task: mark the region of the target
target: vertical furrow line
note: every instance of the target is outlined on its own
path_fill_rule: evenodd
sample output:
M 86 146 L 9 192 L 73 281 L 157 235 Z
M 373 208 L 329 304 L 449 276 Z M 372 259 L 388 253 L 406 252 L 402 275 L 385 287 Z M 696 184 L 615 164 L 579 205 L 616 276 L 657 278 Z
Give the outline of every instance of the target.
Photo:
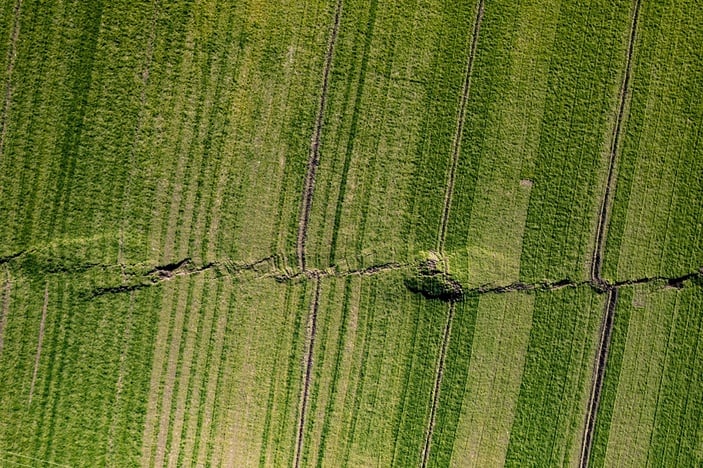
M 460 103 L 456 129 L 452 145 L 451 163 L 447 180 L 444 202 L 443 212 L 438 236 L 437 251 L 443 255 L 448 222 L 454 187 L 457 166 L 461 148 L 461 143 L 464 126 L 467 105 L 470 92 L 471 79 L 473 66 L 478 43 L 480 28 L 484 12 L 484 0 L 479 0 L 476 17 L 472 33 L 470 50 L 467 61 Z
M 4 153 L 5 136 L 6 138 L 8 115 L 12 97 L 12 75 L 17 54 L 16 46 L 20 30 L 20 17 L 22 0 L 17 0 L 14 9 L 14 22 L 10 40 L 10 45 L 8 49 L 6 61 L 7 63 L 6 76 L 5 93 L 1 116 L 0 117 L 0 161 L 3 157 Z
M 31 405 L 36 381 L 41 354 L 42 346 L 44 335 L 46 318 L 48 306 L 49 290 L 49 284 L 47 280 L 45 289 L 44 300 L 38 338 L 38 342 L 34 366 L 33 374 L 30 386 L 28 405 Z
M 449 308 L 448 315 L 445 327 L 442 341 L 442 345 L 438 362 L 435 381 L 432 396 L 432 404 L 430 412 L 430 418 L 428 428 L 426 432 L 425 441 L 422 454 L 422 468 L 426 468 L 429 458 L 432 439 L 436 418 L 436 412 L 439 400 L 439 396 L 443 373 L 444 363 L 450 335 L 452 322 L 456 307 L 455 302 L 451 302 Z
M 618 294 L 618 288 L 601 278 L 603 249 L 606 237 L 606 230 L 609 217 L 609 212 L 614 184 L 614 175 L 617 156 L 620 144 L 623 124 L 625 117 L 629 90 L 632 72 L 632 60 L 634 51 L 641 0 L 634 0 L 632 20 L 628 43 L 624 75 L 619 94 L 618 110 L 611 140 L 609 155 L 608 172 L 603 196 L 599 210 L 590 275 L 591 284 L 607 292 L 608 296 L 601 321 L 600 332 L 600 338 L 594 363 L 591 388 L 588 402 L 579 463 L 580 468 L 586 468 L 589 464 L 596 421 L 607 361 L 609 347 L 613 326 Z
M 312 374 L 313 354 L 315 342 L 317 316 L 319 304 L 321 281 L 320 276 L 315 276 L 315 289 L 313 299 L 311 306 L 309 324 L 309 339 L 304 362 L 305 368 L 303 386 L 301 395 L 300 414 L 298 426 L 296 447 L 295 452 L 295 468 L 300 468 L 303 444 L 306 414 L 309 395 L 309 388 Z
M 609 155 L 609 166 L 604 193 L 599 211 L 593 256 L 591 263 L 591 281 L 601 285 L 605 284 L 601 277 L 603 249 L 605 240 L 605 234 L 609 213 L 614 177 L 616 158 L 620 143 L 621 130 L 623 125 L 632 70 L 632 59 L 634 51 L 635 39 L 641 0 L 635 0 L 633 17 L 627 52 L 625 72 L 619 95 L 619 108 L 612 134 Z
M 306 259 L 305 246 L 314 189 L 316 171 L 320 158 L 319 146 L 321 137 L 324 113 L 327 98 L 332 61 L 341 18 L 342 0 L 337 0 L 332 30 L 329 39 L 324 63 L 322 84 L 317 114 L 312 135 L 306 174 L 304 184 L 299 217 L 297 240 L 297 248 L 298 266 L 301 271 L 306 271 Z
M 448 264 L 444 256 L 444 251 L 448 222 L 452 200 L 456 171 L 461 150 L 461 145 L 468 101 L 470 93 L 471 80 L 481 24 L 484 14 L 484 0 L 479 0 L 471 37 L 471 42 L 465 70 L 455 132 L 452 143 L 451 158 L 445 193 L 443 211 L 438 234 L 437 245 L 437 250 L 443 259 L 444 272 L 448 272 Z M 429 459 L 434 428 L 442 381 L 446 352 L 450 339 L 452 322 L 456 307 L 456 302 L 452 301 L 449 306 L 435 377 L 434 385 L 432 390 L 430 414 L 422 452 L 421 467 L 426 468 Z
M 607 360 L 610 341 L 611 337 L 618 294 L 618 288 L 611 288 L 608 292 L 608 296 L 605 308 L 604 319 L 601 324 L 599 344 L 597 350 L 597 360 L 594 369 L 592 379 L 593 383 L 589 400 L 586 417 L 586 427 L 584 431 L 579 467 L 584 468 L 588 466 L 596 420 Z

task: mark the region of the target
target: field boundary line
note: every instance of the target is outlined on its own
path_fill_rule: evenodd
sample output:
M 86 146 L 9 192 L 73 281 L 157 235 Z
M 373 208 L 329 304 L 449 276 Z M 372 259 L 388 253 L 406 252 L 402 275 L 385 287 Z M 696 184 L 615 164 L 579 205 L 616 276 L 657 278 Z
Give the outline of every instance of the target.
M 16 46 L 20 31 L 20 15 L 23 0 L 16 0 L 13 17 L 14 20 L 12 32 L 6 58 L 7 62 L 6 75 L 5 94 L 0 122 L 0 160 L 3 158 L 5 141 L 7 130 L 7 125 L 8 115 L 12 97 L 12 75 L 17 55 L 17 50 Z
M 438 405 L 444 367 L 444 363 L 451 333 L 451 326 L 456 307 L 456 303 L 452 301 L 449 306 L 448 315 L 444 330 L 440 354 L 438 360 L 435 380 L 432 395 L 432 403 L 430 411 L 430 418 L 428 427 L 426 432 L 425 441 L 422 454 L 422 460 L 421 467 L 426 468 L 429 458 L 433 433 L 436 421 L 436 413 Z
M 462 90 L 456 128 L 452 144 L 451 164 L 447 178 L 447 185 L 444 200 L 443 210 L 437 244 L 437 249 L 440 254 L 443 254 L 453 193 L 457 167 L 461 149 L 461 144 L 466 115 L 466 111 L 470 90 L 473 67 L 477 48 L 480 29 L 484 13 L 484 0 L 479 0 L 476 16 L 473 28 L 469 55 L 468 55 Z
M 303 385 L 301 397 L 301 406 L 298 427 L 294 463 L 295 468 L 300 468 L 303 445 L 307 406 L 309 395 L 309 389 L 312 373 L 313 356 L 315 340 L 321 284 L 321 278 L 317 277 L 315 283 L 315 289 L 313 299 L 311 306 L 309 323 L 310 329 L 309 340 L 304 363 L 305 369 Z
M 608 296 L 602 316 L 600 328 L 600 339 L 595 359 L 590 393 L 586 415 L 586 420 L 582 436 L 582 443 L 579 462 L 579 468 L 587 468 L 589 465 L 595 427 L 600 403 L 600 395 L 607 364 L 608 352 L 613 326 L 619 286 L 605 281 L 602 277 L 602 259 L 611 202 L 616 161 L 620 143 L 620 138 L 626 111 L 630 84 L 632 73 L 632 60 L 634 53 L 641 0 L 633 0 L 633 11 L 628 42 L 624 76 L 619 94 L 618 112 L 612 134 L 609 155 L 608 172 L 604 192 L 599 211 L 590 274 L 590 283 L 592 287 L 599 287 L 607 292 Z
M 2 356 L 2 352 L 4 343 L 4 330 L 7 325 L 9 310 L 11 292 L 12 284 L 11 277 L 9 271 L 7 273 L 7 277 L 5 281 L 3 298 L 2 303 L 2 309 L 0 309 L 0 356 Z
M 322 85 L 317 113 L 310 145 L 309 156 L 300 209 L 297 239 L 297 246 L 298 266 L 301 271 L 306 271 L 306 259 L 305 246 L 315 184 L 316 170 L 320 160 L 320 154 L 319 149 L 322 132 L 322 127 L 328 92 L 334 50 L 341 20 L 342 0 L 337 0 L 333 24 L 328 43 L 323 69 Z
M 44 297 L 44 303 L 42 309 L 42 313 L 38 337 L 38 343 L 35 358 L 33 374 L 30 386 L 28 405 L 31 405 L 37 376 L 41 353 L 45 329 L 45 325 L 48 306 L 49 292 L 49 281 L 46 282 Z

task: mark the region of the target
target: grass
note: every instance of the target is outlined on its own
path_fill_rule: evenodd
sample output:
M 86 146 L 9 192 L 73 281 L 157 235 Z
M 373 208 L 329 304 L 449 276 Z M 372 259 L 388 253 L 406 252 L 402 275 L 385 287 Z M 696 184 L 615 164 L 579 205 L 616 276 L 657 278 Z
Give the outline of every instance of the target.
M 701 294 L 698 288 L 656 290 L 650 287 L 643 286 L 636 288 L 621 301 L 618 308 L 621 332 L 613 337 L 622 356 L 607 368 L 606 378 L 609 404 L 602 408 L 599 451 L 593 453 L 592 462 L 596 467 L 616 464 L 620 466 L 665 465 L 695 465 L 703 459 L 699 450 L 700 420 L 700 407 L 693 402 L 699 400 L 703 389 L 700 370 L 696 364 L 700 354 L 700 321 Z
M 561 465 L 578 463 L 605 297 L 587 283 L 630 35 L 632 2 L 585 1 L 393 2 L 343 0 L 326 89 L 322 77 L 337 2 L 224 2 L 220 0 L 49 2 L 24 0 L 3 2 L 0 11 L 0 464 L 290 466 L 299 457 L 303 466 L 408 466 Z M 642 2 L 609 207 L 602 278 L 614 281 L 653 279 L 646 284 L 621 285 L 592 450 L 593 466 L 703 464 L 700 357 L 701 278 L 694 275 L 676 290 L 666 280 L 695 272 L 703 263 L 701 243 L 700 70 L 700 21 L 693 2 Z M 297 242 L 304 182 L 308 173 L 316 175 L 305 248 L 308 270 L 299 272 Z M 309 173 L 308 160 L 317 119 L 322 119 L 319 167 Z M 316 310 L 314 342 L 310 316 Z
M 575 288 L 536 294 L 533 306 L 532 322 L 518 398 L 505 461 L 506 466 L 564 465 L 577 463 L 580 452 L 582 432 L 585 425 L 585 414 L 590 387 L 592 370 L 595 357 L 598 329 L 603 308 L 603 297 L 595 294 L 588 288 Z
M 634 77 L 629 120 L 625 131 L 618 175 L 618 184 L 606 249 L 605 270 L 609 277 L 616 279 L 685 275 L 703 265 L 703 256 L 700 242 L 703 216 L 699 200 L 703 191 L 703 183 L 701 163 L 700 130 L 694 122 L 700 122 L 703 109 L 695 96 L 701 95 L 700 71 L 703 64 L 699 55 L 688 44 L 699 43 L 703 38 L 703 25 L 693 13 L 694 3 L 661 2 L 654 5 L 644 4 L 633 73 Z

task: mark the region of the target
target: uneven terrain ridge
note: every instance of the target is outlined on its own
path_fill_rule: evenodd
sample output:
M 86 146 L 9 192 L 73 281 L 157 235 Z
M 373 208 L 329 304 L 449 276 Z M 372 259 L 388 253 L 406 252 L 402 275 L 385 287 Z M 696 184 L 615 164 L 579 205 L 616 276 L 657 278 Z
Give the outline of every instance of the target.
M 119 0 L 6 0 L 0 7 L 0 466 L 540 466 L 699 466 L 703 464 L 703 127 L 703 18 L 692 0 L 589 0 L 327 1 Z

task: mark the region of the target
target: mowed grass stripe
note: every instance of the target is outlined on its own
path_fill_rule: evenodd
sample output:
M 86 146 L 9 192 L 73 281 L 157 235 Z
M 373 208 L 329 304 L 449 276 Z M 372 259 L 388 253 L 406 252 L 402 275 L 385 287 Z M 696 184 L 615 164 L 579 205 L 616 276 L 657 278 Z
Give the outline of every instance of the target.
M 422 195 L 437 197 L 436 182 L 446 174 L 446 160 L 438 161 L 435 155 L 444 154 L 448 159 L 451 149 L 451 137 L 464 74 L 473 7 L 467 12 L 464 5 L 453 6 L 450 12 L 434 2 L 424 6 L 410 1 L 397 5 L 373 4 L 351 1 L 344 4 L 349 15 L 343 15 L 330 90 L 329 111 L 320 148 L 322 155 L 317 176 L 318 198 L 327 203 L 314 203 L 310 222 L 309 257 L 320 268 L 327 267 L 331 259 L 342 269 L 362 269 L 370 265 L 414 259 L 418 250 L 434 248 L 440 216 L 429 222 L 424 213 L 417 212 L 410 215 L 418 184 L 432 183 Z M 429 240 L 416 247 L 415 217 L 420 217 L 419 224 Z M 417 206 L 434 207 L 433 203 L 418 202 Z M 441 123 L 441 131 L 433 128 Z
M 612 115 L 616 112 L 627 43 L 625 39 L 631 25 L 631 6 L 627 3 L 595 3 L 585 7 L 561 1 L 548 72 L 546 97 L 536 158 L 532 174 L 525 177 L 533 181 L 521 255 L 520 279 L 526 283 L 560 278 L 583 279 L 588 278 L 598 202 L 597 187 L 607 171 L 607 147 L 604 138 L 611 127 Z M 591 27 L 598 24 L 597 33 Z
M 12 82 L 12 76 L 17 53 L 16 45 L 20 32 L 20 22 L 19 20 L 22 8 L 22 0 L 16 0 L 13 13 L 13 17 L 10 41 L 6 56 L 5 85 L 4 96 L 2 108 L 0 115 L 0 159 L 2 159 L 4 154 L 5 138 L 6 137 L 11 104 L 13 87 Z
M 234 464 L 255 465 L 265 456 L 267 465 L 291 465 L 294 461 L 299 410 L 297 403 L 302 387 L 300 367 L 305 352 L 304 341 L 305 317 L 311 303 L 311 291 L 304 285 L 291 285 L 290 301 L 286 301 L 286 289 L 269 279 L 240 283 L 231 300 L 236 301 L 225 334 L 224 354 L 221 366 L 222 375 L 216 400 L 215 418 L 213 422 L 212 444 L 207 464 L 230 466 Z M 268 418 L 269 442 L 262 441 L 262 432 Z M 270 351 L 276 347 L 281 342 L 281 354 L 277 357 Z M 276 387 L 274 401 L 270 401 L 270 386 Z M 262 309 L 268 311 L 270 315 L 261 314 Z
M 591 380 L 592 360 L 597 344 L 599 318 L 603 305 L 603 298 L 587 287 L 581 287 L 536 293 L 530 333 L 524 369 L 505 461 L 507 466 L 515 466 L 527 460 L 538 460 L 542 463 L 553 464 L 578 464 L 583 430 Z
M 692 203 L 703 191 L 700 120 L 703 113 L 703 104 L 693 97 L 701 94 L 700 72 L 703 67 L 703 61 L 688 45 L 700 42 L 703 32 L 703 24 L 695 13 L 695 5 L 689 3 L 659 2 L 643 4 L 638 49 L 635 59 L 631 111 L 622 145 L 622 166 L 617 180 L 621 181 L 615 196 L 612 222 L 610 226 L 604 266 L 607 276 L 616 280 L 635 277 L 679 276 L 700 267 L 703 263 L 700 253 L 700 224 L 703 214 L 700 204 Z
M 613 404 L 604 415 L 605 433 L 601 450 L 593 452 L 593 466 L 606 466 L 616 463 L 620 466 L 640 466 L 647 464 L 666 466 L 678 465 L 695 466 L 703 459 L 703 454 L 700 450 L 700 408 L 695 404 L 703 394 L 703 377 L 698 364 L 701 354 L 700 332 L 702 326 L 699 312 L 703 301 L 700 287 L 658 289 L 645 285 L 630 288 L 627 295 L 631 302 L 623 304 L 619 308 L 629 309 L 629 323 L 626 333 L 620 333 L 618 344 L 624 351 L 619 368 L 608 368 L 614 372 L 606 375 L 606 383 L 612 390 L 610 397 Z
M 324 61 L 322 82 L 319 100 L 319 105 L 313 129 L 304 185 L 301 203 L 297 240 L 298 268 L 302 271 L 306 271 L 306 257 L 305 246 L 315 183 L 316 171 L 320 161 L 320 154 L 319 150 L 324 116 L 328 92 L 330 76 L 334 54 L 334 50 L 339 28 L 342 11 L 342 0 L 337 0 L 334 17 Z
M 11 301 L 12 279 L 10 272 L 6 269 L 6 278 L 4 283 L 2 301 L 2 307 L 0 310 L 0 359 L 2 356 L 2 352 L 4 344 L 4 331 L 7 325 Z
M 48 310 L 49 292 L 49 284 L 47 280 L 44 295 L 44 303 L 42 307 L 41 319 L 38 333 L 36 353 L 34 361 L 34 368 L 31 381 L 28 399 L 28 405 L 31 405 L 34 392 L 34 389 L 38 371 L 44 337 L 46 319 Z
M 187 423 L 187 407 L 196 402 L 191 399 L 191 386 L 199 387 L 201 382 L 192 380 L 198 376 L 192 374 L 197 366 L 195 361 L 197 354 L 197 346 L 200 336 L 204 334 L 202 328 L 202 320 L 208 316 L 207 309 L 207 303 L 203 304 L 203 296 L 210 293 L 209 286 L 213 285 L 213 281 L 207 281 L 206 275 L 197 275 L 192 280 L 194 287 L 188 302 L 187 308 L 189 313 L 188 322 L 185 328 L 186 335 L 179 353 L 179 368 L 177 372 L 176 394 L 171 409 L 172 413 L 171 417 L 169 441 L 168 466 L 176 466 L 179 462 L 182 445 L 187 449 L 188 440 L 184 438 L 184 427 Z
M 156 314 L 157 318 L 157 330 L 155 335 L 150 380 L 149 394 L 143 434 L 143 439 L 141 451 L 142 455 L 141 466 L 150 466 L 153 462 L 155 451 L 154 443 L 160 427 L 159 416 L 161 409 L 161 392 L 163 375 L 166 370 L 168 355 L 168 341 L 172 325 L 171 319 L 176 295 L 178 291 L 176 282 L 169 282 L 164 288 L 161 306 Z
M 529 201 L 533 183 L 532 174 L 536 159 L 546 101 L 550 62 L 559 14 L 559 1 L 547 2 L 492 2 L 486 9 L 472 77 L 472 91 L 469 97 L 460 153 L 456 167 L 454 195 L 446 235 L 446 253 L 453 275 L 463 283 L 471 285 L 508 284 L 519 279 L 522 242 Z
M 456 359 L 455 367 L 448 367 L 445 390 L 447 395 L 440 401 L 440 421 L 437 444 L 430 460 L 429 466 L 500 466 L 504 464 L 512 425 L 517 404 L 532 320 L 533 295 L 518 293 L 507 295 L 485 296 L 473 299 L 472 304 L 467 304 L 455 320 L 457 327 L 456 343 L 449 359 Z M 457 375 L 452 375 L 448 369 L 454 369 Z

